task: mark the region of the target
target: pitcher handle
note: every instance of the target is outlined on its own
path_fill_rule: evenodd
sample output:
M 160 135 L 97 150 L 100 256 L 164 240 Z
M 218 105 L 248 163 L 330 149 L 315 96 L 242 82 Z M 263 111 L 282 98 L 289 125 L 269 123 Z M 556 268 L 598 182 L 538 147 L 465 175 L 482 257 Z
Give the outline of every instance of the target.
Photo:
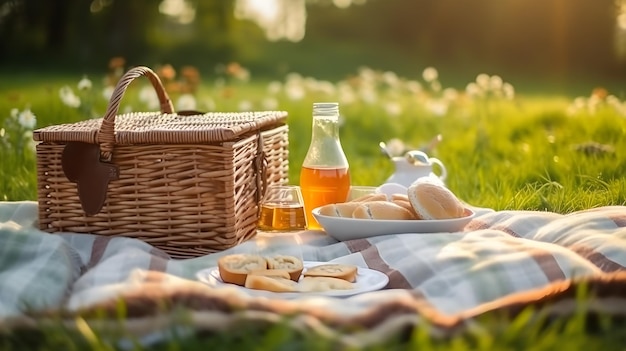
M 428 159 L 430 164 L 436 164 L 440 167 L 441 171 L 441 175 L 439 175 L 439 179 L 440 179 L 443 181 L 445 181 L 447 177 L 447 170 L 443 162 L 438 159 L 434 157 L 431 157 Z

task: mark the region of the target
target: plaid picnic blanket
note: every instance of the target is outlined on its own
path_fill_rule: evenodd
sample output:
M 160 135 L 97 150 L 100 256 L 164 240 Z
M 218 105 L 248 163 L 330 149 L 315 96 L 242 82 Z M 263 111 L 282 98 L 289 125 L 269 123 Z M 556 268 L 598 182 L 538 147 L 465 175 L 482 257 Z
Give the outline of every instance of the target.
M 70 233 L 49 234 L 36 229 L 37 205 L 34 201 L 0 203 L 0 325 L 15 327 L 56 310 L 68 315 L 98 310 L 116 313 L 119 299 L 125 300 L 128 317 L 134 321 L 129 327 L 139 334 L 169 327 L 167 313 L 180 306 L 190 309 L 192 325 L 199 330 L 221 330 L 246 321 L 275 323 L 277 316 L 292 316 L 291 323 L 295 328 L 334 336 L 346 343 L 358 346 L 396 335 L 411 326 L 428 323 L 433 334 L 444 335 L 465 327 L 478 316 L 489 312 L 500 311 L 514 316 L 528 306 L 543 306 L 558 314 L 574 313 L 572 300 L 579 298 L 580 286 L 588 287 L 589 312 L 626 316 L 626 207 L 612 206 L 586 210 L 564 215 L 549 212 L 517 211 L 482 211 L 459 233 L 448 233 L 387 235 L 341 242 L 319 233 L 306 231 L 292 235 L 260 237 L 222 252 L 191 259 L 171 259 L 163 252 L 139 240 Z M 345 298 L 325 297 L 304 297 L 293 301 L 254 296 L 231 287 L 212 287 L 199 282 L 195 276 L 198 271 L 215 265 L 222 255 L 244 252 L 267 254 L 277 253 L 300 256 L 306 261 L 323 261 L 349 263 L 383 272 L 390 278 L 385 289 Z

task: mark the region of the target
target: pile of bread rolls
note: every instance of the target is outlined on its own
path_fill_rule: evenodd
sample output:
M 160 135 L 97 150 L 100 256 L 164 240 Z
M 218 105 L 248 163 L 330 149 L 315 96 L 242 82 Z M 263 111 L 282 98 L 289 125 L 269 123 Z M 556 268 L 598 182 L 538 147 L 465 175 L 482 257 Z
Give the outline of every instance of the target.
M 344 290 L 353 289 L 357 274 L 357 267 L 352 265 L 327 263 L 305 269 L 302 260 L 293 256 L 284 255 L 264 256 L 252 254 L 232 254 L 221 257 L 218 261 L 218 272 L 223 282 L 239 285 L 251 289 L 275 292 L 315 292 L 333 290 Z
M 447 188 L 434 182 L 418 181 L 409 186 L 406 193 L 392 194 L 375 193 L 366 195 L 348 202 L 325 205 L 319 209 L 319 214 L 327 216 L 366 219 L 389 220 L 439 220 L 466 217 L 465 205 Z

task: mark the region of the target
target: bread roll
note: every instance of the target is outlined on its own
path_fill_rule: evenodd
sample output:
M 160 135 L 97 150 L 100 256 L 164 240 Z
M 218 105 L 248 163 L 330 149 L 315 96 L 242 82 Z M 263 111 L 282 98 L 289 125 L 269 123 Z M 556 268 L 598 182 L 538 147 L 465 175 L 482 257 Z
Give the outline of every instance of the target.
M 248 273 L 248 276 L 253 275 L 259 275 L 271 277 L 278 277 L 287 279 L 291 279 L 291 277 L 288 271 L 287 270 L 279 269 L 267 269 L 263 270 L 258 270 Z
M 293 256 L 283 255 L 276 255 L 271 257 L 267 257 L 266 260 L 268 265 L 268 269 L 273 270 L 284 270 L 288 272 L 290 279 L 294 281 L 298 281 L 302 272 L 303 268 L 303 264 L 302 260 L 298 258 Z
M 402 201 L 409 201 L 408 194 L 401 194 L 397 193 L 399 194 L 393 194 L 390 196 L 390 200 L 393 201 L 399 200 Z
M 412 184 L 408 189 L 407 193 L 412 206 L 421 218 L 429 220 L 438 219 L 446 219 L 459 218 L 465 216 L 465 208 L 461 202 L 450 190 L 443 186 L 429 182 L 418 182 Z
M 344 280 L 349 282 L 353 282 L 356 280 L 357 272 L 357 267 L 352 265 L 340 264 L 323 264 L 308 268 L 303 274 L 304 277 L 330 277 Z
M 297 292 L 298 284 L 289 278 L 285 278 L 273 276 L 260 275 L 254 274 L 248 274 L 245 283 L 245 287 L 250 289 L 270 291 L 273 292 Z
M 374 193 L 370 194 L 367 194 L 357 198 L 350 200 L 350 202 L 363 202 L 376 201 L 380 201 L 387 200 L 387 196 L 385 194 L 379 193 Z
M 393 199 L 392 202 L 410 211 L 413 216 L 412 220 L 413 219 L 417 220 L 422 218 L 419 215 L 415 210 L 408 199 L 407 200 L 399 199 Z
M 218 270 L 222 281 L 243 286 L 245 283 L 246 277 L 250 272 L 267 269 L 267 262 L 265 258 L 259 255 L 247 254 L 232 254 L 221 257 L 218 261 Z
M 319 213 L 326 216 L 352 218 L 353 210 L 361 204 L 358 202 L 344 202 L 346 203 L 329 204 L 321 207 Z
M 414 215 L 407 209 L 395 203 L 387 201 L 375 201 L 373 202 L 369 202 L 361 203 L 353 212 L 353 217 L 363 219 L 392 220 L 406 220 L 415 219 Z
M 332 277 L 316 277 L 310 276 L 308 277 L 304 277 L 300 282 L 298 287 L 298 291 L 303 292 L 316 292 L 334 290 L 348 290 L 354 288 L 354 284 L 343 279 L 336 278 Z

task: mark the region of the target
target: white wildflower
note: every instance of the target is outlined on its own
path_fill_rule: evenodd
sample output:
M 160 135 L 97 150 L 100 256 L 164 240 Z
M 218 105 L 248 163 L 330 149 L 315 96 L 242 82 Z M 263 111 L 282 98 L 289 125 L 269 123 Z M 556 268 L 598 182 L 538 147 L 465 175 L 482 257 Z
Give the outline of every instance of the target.
M 489 77 L 489 86 L 492 91 L 498 91 L 502 89 L 503 85 L 503 81 L 501 77 L 497 75 L 496 75 Z
M 391 71 L 385 71 L 382 76 L 383 80 L 388 86 L 392 88 L 396 88 L 399 84 L 400 80 L 396 73 Z
M 238 106 L 238 110 L 244 112 L 253 110 L 253 104 L 248 100 L 243 100 L 239 102 Z
M 176 109 L 180 111 L 189 110 L 196 110 L 197 108 L 197 104 L 196 99 L 193 95 L 189 94 L 182 94 L 178 99 L 176 105 Z
M 468 83 L 465 89 L 465 92 L 470 98 L 479 97 L 482 95 L 482 90 L 477 83 L 471 82 L 469 83 Z
M 263 109 L 268 110 L 276 110 L 278 107 L 278 102 L 275 98 L 271 97 L 267 97 L 263 99 L 262 102 Z
M 438 78 L 438 71 L 433 67 L 429 67 L 425 68 L 422 74 L 422 76 L 425 81 L 430 83 L 436 81 Z
M 242 82 L 248 82 L 250 79 L 250 71 L 247 69 L 242 67 L 237 73 L 235 76 L 236 79 Z
M 483 74 L 479 74 L 476 79 L 476 84 L 483 90 L 488 90 L 490 85 L 490 76 L 486 74 L 482 73 Z
M 593 94 L 595 95 L 591 95 L 588 99 L 588 104 L 598 105 L 602 102 L 602 98 L 601 98 L 597 95 Z
M 391 101 L 386 103 L 384 107 L 387 114 L 391 116 L 396 116 L 400 115 L 403 111 L 402 106 L 401 104 L 395 101 Z
M 365 81 L 375 81 L 376 79 L 376 73 L 375 71 L 368 67 L 363 66 L 358 69 L 358 74 L 361 79 Z
M 447 113 L 448 109 L 448 105 L 445 101 L 439 100 L 432 100 L 427 103 L 427 109 L 432 113 L 437 116 L 443 116 Z
M 114 87 L 112 86 L 106 86 L 102 91 L 102 95 L 105 100 L 110 100 L 114 91 Z
M 424 90 L 423 89 L 422 85 L 418 82 L 414 80 L 409 80 L 411 81 L 406 82 L 406 88 L 410 93 L 414 94 L 418 94 L 422 92 Z
M 442 91 L 443 99 L 449 102 L 451 102 L 455 101 L 458 97 L 459 94 L 458 93 L 456 89 L 452 88 L 447 88 Z
M 70 107 L 76 108 L 80 107 L 81 103 L 80 97 L 77 96 L 69 86 L 65 85 L 60 89 L 59 94 L 61 101 L 66 105 Z
M 147 106 L 149 110 L 154 110 L 159 108 L 160 104 L 157 93 L 151 85 L 144 85 L 139 92 L 138 99 Z
M 440 82 L 435 80 L 430 83 L 430 88 L 433 92 L 437 93 L 441 91 L 442 90 L 442 86 Z
M 613 108 L 617 113 L 623 116 L 626 114 L 626 102 L 622 102 L 619 98 L 612 94 L 607 96 L 605 100 L 608 106 Z
M 31 151 L 35 151 L 36 149 L 36 144 L 33 138 L 33 134 L 32 130 L 28 130 L 24 132 L 22 136 L 24 140 L 26 140 L 25 148 L 26 148 Z
M 339 100 L 341 104 L 351 104 L 355 102 L 356 101 L 356 97 L 354 91 L 350 85 L 344 82 L 340 82 L 337 87 L 338 91 Z
M 513 100 L 515 97 L 515 90 L 513 86 L 509 83 L 504 83 L 502 87 L 502 90 L 506 99 Z
M 573 106 L 578 109 L 584 109 L 587 104 L 587 102 L 586 98 L 582 97 L 576 97 L 573 102 Z
M 273 81 L 269 83 L 267 89 L 268 93 L 269 93 L 273 95 L 280 93 L 280 92 L 282 88 L 282 83 L 278 81 Z
M 26 109 L 20 113 L 19 112 L 18 121 L 21 126 L 26 129 L 31 130 L 35 127 L 36 123 L 36 116 L 29 110 L 31 109 Z
M 303 80 L 303 77 L 298 73 L 292 72 L 286 75 L 286 83 L 296 83 L 301 84 Z
M 0 128 L 0 138 L 4 138 L 6 134 L 6 132 L 4 128 Z
M 372 104 L 376 103 L 378 100 L 378 96 L 376 90 L 370 87 L 363 87 L 363 89 L 361 89 L 359 93 L 361 100 L 367 103 Z
M 318 81 L 316 85 L 315 89 L 321 93 L 328 95 L 334 95 L 336 91 L 336 88 L 334 84 L 328 81 Z
M 343 9 L 350 7 L 353 2 L 352 0 L 333 0 L 333 4 L 338 8 Z
M 83 76 L 83 78 L 78 82 L 77 86 L 78 90 L 82 90 L 80 91 L 87 90 L 91 90 L 92 86 L 92 81 L 87 78 L 87 76 Z
M 605 100 L 609 106 L 613 106 L 615 107 L 620 105 L 621 103 L 619 99 L 614 95 L 608 95 Z
M 285 87 L 286 94 L 289 99 L 295 101 L 303 99 L 306 94 L 305 95 L 305 90 L 301 82 L 293 80 L 288 82 Z
M 602 102 L 602 99 L 595 95 L 591 95 L 587 100 L 587 109 L 590 114 L 595 114 L 600 106 Z

